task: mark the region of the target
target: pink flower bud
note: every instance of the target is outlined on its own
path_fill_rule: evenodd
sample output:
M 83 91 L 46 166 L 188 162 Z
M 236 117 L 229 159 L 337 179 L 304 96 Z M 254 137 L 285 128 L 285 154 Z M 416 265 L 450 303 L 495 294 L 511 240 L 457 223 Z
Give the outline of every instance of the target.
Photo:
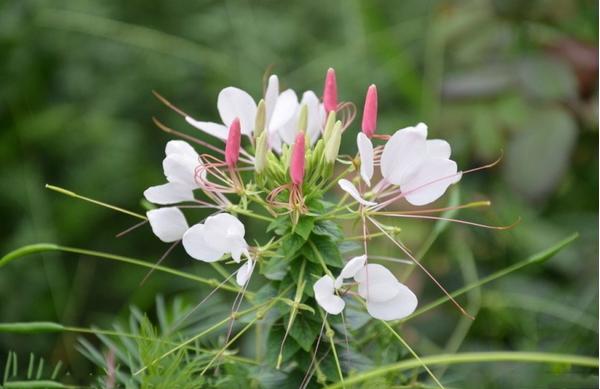
M 296 136 L 295 142 L 293 146 L 290 167 L 290 174 L 293 184 L 297 185 L 301 185 L 303 181 L 304 176 L 305 164 L 305 134 L 301 130 Z
M 377 107 L 378 109 L 377 91 L 376 86 L 373 84 L 368 88 L 365 100 L 363 113 L 362 124 L 362 131 L 367 137 L 371 138 L 376 131 L 377 121 Z
M 228 136 L 225 147 L 225 158 L 226 164 L 230 167 L 235 167 L 239 158 L 241 139 L 241 131 L 239 118 L 235 118 L 231 124 L 229 129 Z
M 325 82 L 323 96 L 323 102 L 326 113 L 336 110 L 338 102 L 337 101 L 337 86 L 335 72 L 334 68 L 329 68 L 327 72 Z

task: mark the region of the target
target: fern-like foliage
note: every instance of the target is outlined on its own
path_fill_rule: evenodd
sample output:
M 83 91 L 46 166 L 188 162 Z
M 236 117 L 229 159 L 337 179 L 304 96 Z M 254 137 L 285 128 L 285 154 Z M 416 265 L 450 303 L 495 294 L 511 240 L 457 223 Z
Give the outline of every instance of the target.
M 24 388 L 22 389 L 45 388 L 71 388 L 57 380 L 61 375 L 62 362 L 59 361 L 55 366 L 46 366 L 44 358 L 41 357 L 37 358 L 32 352 L 29 356 L 27 367 L 25 370 L 19 368 L 19 358 L 15 352 L 9 351 L 6 358 L 3 371 L 1 388 L 9 389 Z

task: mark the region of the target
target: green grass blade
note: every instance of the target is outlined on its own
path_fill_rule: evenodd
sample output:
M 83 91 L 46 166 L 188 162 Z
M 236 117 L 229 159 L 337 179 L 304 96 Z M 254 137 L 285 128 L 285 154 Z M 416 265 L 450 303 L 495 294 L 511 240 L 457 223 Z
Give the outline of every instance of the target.
M 492 274 L 455 291 L 449 294 L 454 298 L 466 293 L 471 290 L 491 282 L 520 269 L 533 264 L 540 264 L 548 260 L 554 255 L 577 239 L 579 235 L 578 233 L 574 233 L 551 247 L 503 269 Z M 400 322 L 405 322 L 430 310 L 433 309 L 449 300 L 448 296 L 444 296 L 432 302 L 417 310 L 412 314 L 401 320 Z

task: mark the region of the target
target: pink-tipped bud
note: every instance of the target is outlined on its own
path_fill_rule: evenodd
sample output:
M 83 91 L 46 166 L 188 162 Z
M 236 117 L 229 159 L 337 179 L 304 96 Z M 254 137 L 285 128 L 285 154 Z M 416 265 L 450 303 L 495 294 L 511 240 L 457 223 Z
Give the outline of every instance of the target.
M 297 185 L 301 185 L 303 182 L 305 166 L 305 136 L 304 132 L 300 131 L 296 136 L 292 151 L 291 161 L 290 166 L 290 174 L 293 184 Z
M 377 95 L 377 91 L 376 86 L 373 84 L 368 88 L 365 100 L 363 113 L 362 124 L 362 131 L 367 137 L 371 138 L 374 134 L 376 130 L 377 122 L 377 108 L 378 104 Z
M 238 118 L 235 118 L 231 124 L 229 128 L 228 136 L 225 147 L 225 158 L 226 164 L 230 167 L 235 167 L 238 161 L 240 152 L 241 138 L 241 133 L 240 122 Z
M 329 68 L 327 72 L 324 87 L 323 98 L 323 102 L 326 113 L 328 113 L 332 111 L 336 111 L 337 105 L 337 86 L 335 72 L 334 68 Z

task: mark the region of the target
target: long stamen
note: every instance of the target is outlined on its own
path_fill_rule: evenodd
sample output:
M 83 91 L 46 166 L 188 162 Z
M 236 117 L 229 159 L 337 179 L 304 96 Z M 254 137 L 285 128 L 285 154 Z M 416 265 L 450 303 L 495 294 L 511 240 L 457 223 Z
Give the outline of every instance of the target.
M 219 153 L 224 155 L 224 150 L 221 149 L 208 143 L 198 139 L 194 137 L 180 132 L 170 128 L 162 123 L 157 118 L 153 117 L 152 119 L 155 125 L 161 130 L 169 134 L 172 134 L 205 147 L 211 150 Z
M 141 281 L 139 285 L 140 286 L 142 286 L 149 277 L 154 271 L 162 262 L 172 251 L 180 242 L 180 240 L 178 240 L 173 243 L 165 252 L 159 259 L 156 263 L 149 271 Z
M 408 255 L 413 262 L 440 288 L 459 310 L 461 313 L 472 320 L 475 318 L 467 312 L 449 293 L 441 284 L 413 255 L 400 244 L 391 236 L 372 218 L 367 216 L 367 218 L 395 244 L 407 255 Z
M 144 220 L 144 221 L 139 222 L 123 231 L 122 231 L 115 235 L 116 238 L 119 238 L 136 229 L 148 223 L 148 220 Z
M 484 228 L 498 230 L 508 230 L 513 228 L 521 222 L 521 218 L 520 217 L 513 223 L 507 226 L 496 226 L 467 221 L 459 219 L 450 218 L 434 216 L 424 215 L 418 215 L 396 214 L 390 214 L 383 212 L 382 214 L 381 212 L 377 215 L 385 216 L 407 218 L 420 219 L 439 220 L 474 226 Z

